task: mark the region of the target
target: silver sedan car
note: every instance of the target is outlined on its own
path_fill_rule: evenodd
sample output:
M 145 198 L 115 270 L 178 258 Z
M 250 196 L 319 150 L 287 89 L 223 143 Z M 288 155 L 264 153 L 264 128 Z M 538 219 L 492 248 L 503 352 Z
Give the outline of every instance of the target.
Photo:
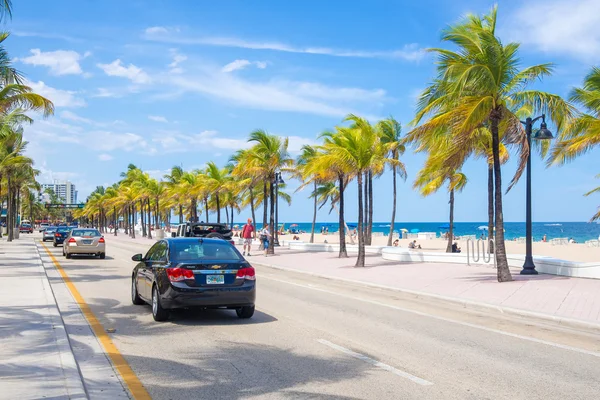
M 97 256 L 104 260 L 106 253 L 105 240 L 101 233 L 97 229 L 89 228 L 73 228 L 65 240 L 63 246 L 63 255 L 69 259 L 74 254 L 83 254 Z

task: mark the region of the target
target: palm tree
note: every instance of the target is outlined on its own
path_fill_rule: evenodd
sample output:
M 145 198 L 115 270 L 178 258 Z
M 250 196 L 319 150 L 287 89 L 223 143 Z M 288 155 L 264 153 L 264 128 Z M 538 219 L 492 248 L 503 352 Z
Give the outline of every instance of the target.
M 379 122 L 377 126 L 381 141 L 388 153 L 388 157 L 398 162 L 391 165 L 393 182 L 393 198 L 392 213 L 389 233 L 388 238 L 387 246 L 392 246 L 393 236 L 395 226 L 395 222 L 397 202 L 397 180 L 396 176 L 400 175 L 401 178 L 406 179 L 407 175 L 405 167 L 403 163 L 399 162 L 399 157 L 405 152 L 405 146 L 401 140 L 401 124 L 392 117 L 390 117 Z
M 314 236 L 318 205 L 318 201 L 316 193 L 317 191 L 317 186 L 319 182 L 319 174 L 308 174 L 304 177 L 303 171 L 309 162 L 319 154 L 317 148 L 309 145 L 302 145 L 301 152 L 296 161 L 297 172 L 293 175 L 303 180 L 305 182 L 296 190 L 298 191 L 304 188 L 308 184 L 312 182 L 313 186 L 313 190 L 310 196 L 314 199 L 313 206 L 313 215 L 311 229 L 310 243 L 314 243 Z
M 182 193 L 178 190 L 181 179 L 184 172 L 182 167 L 178 166 L 173 166 L 170 173 L 162 177 L 166 180 L 165 184 L 167 188 L 166 196 L 174 201 L 178 210 L 179 224 L 183 224 L 183 205 L 181 201 Z
M 268 182 L 269 188 L 268 196 L 270 205 L 269 230 L 273 235 L 275 232 L 274 220 L 275 208 L 275 194 L 274 187 L 275 173 L 282 170 L 288 170 L 292 166 L 293 162 L 288 153 L 288 139 L 269 134 L 263 130 L 256 130 L 250 134 L 249 141 L 254 145 L 249 149 L 247 169 L 249 173 L 266 183 Z M 269 240 L 268 254 L 274 254 L 274 240 Z
M 489 127 L 491 134 L 494 177 L 494 207 L 496 227 L 496 254 L 499 282 L 512 280 L 508 265 L 504 241 L 500 144 L 502 140 L 522 143 L 526 141 L 519 118 L 515 115 L 515 111 L 525 106 L 548 115 L 560 130 L 573 113 L 572 107 L 558 96 L 536 90 L 525 90 L 530 83 L 552 73 L 552 64 L 542 64 L 519 70 L 518 43 L 503 44 L 496 35 L 497 8 L 495 6 L 490 13 L 482 17 L 469 14 L 463 21 L 444 30 L 442 40 L 458 47 L 457 51 L 442 49 L 431 49 L 438 57 L 438 77 L 424 92 L 419 100 L 415 124 L 426 121 L 411 132 L 416 138 L 433 134 L 438 130 L 449 130 L 454 137 L 454 148 L 445 163 L 448 170 L 458 170 L 462 162 L 462 151 L 473 147 L 470 139 L 475 131 L 483 126 Z M 521 157 L 521 166 L 525 162 Z
M 227 183 L 230 179 L 227 168 L 218 168 L 214 162 L 209 161 L 205 170 L 206 181 L 205 185 L 211 196 L 215 202 L 215 204 L 217 215 L 217 223 L 220 223 L 221 209 L 222 208 L 221 199 L 222 194 L 226 192 Z

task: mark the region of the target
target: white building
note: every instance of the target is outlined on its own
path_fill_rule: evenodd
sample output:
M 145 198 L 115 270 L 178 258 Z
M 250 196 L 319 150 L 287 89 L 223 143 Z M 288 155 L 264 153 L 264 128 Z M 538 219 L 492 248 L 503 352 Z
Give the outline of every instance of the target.
M 75 185 L 68 181 L 63 182 L 55 180 L 54 183 L 48 184 L 41 184 L 42 189 L 39 195 L 39 200 L 43 202 L 49 202 L 49 196 L 44 192 L 48 189 L 51 189 L 63 203 L 70 204 L 77 204 L 77 193 Z

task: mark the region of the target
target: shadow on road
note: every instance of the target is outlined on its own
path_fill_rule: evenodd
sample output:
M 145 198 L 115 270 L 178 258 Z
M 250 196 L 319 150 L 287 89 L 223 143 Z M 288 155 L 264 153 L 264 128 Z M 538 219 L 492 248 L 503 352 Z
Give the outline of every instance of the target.
M 370 366 L 347 357 L 337 356 L 322 357 L 312 355 L 298 354 L 290 350 L 267 345 L 238 343 L 227 341 L 218 341 L 213 349 L 202 352 L 200 358 L 198 351 L 175 361 L 164 357 L 157 353 L 155 357 L 125 356 L 133 368 L 139 371 L 145 386 L 154 398 L 172 398 L 175 392 L 180 399 L 238 399 L 271 394 L 279 398 L 345 400 L 355 398 L 333 394 L 328 394 L 318 390 L 332 383 L 355 379 L 369 372 Z M 313 385 L 306 392 L 298 390 L 301 386 Z

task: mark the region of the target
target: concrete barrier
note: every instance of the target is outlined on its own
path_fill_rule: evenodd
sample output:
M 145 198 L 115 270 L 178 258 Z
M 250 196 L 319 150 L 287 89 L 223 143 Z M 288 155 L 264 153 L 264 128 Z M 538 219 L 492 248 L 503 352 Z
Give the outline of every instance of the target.
M 339 244 L 335 243 L 330 244 L 328 243 L 307 243 L 300 241 L 295 241 L 285 241 L 285 246 L 292 250 L 296 250 L 316 252 L 339 252 Z M 381 254 L 383 249 L 388 246 L 365 246 L 365 250 L 367 254 Z M 352 253 L 358 253 L 358 245 L 346 244 L 347 252 Z

